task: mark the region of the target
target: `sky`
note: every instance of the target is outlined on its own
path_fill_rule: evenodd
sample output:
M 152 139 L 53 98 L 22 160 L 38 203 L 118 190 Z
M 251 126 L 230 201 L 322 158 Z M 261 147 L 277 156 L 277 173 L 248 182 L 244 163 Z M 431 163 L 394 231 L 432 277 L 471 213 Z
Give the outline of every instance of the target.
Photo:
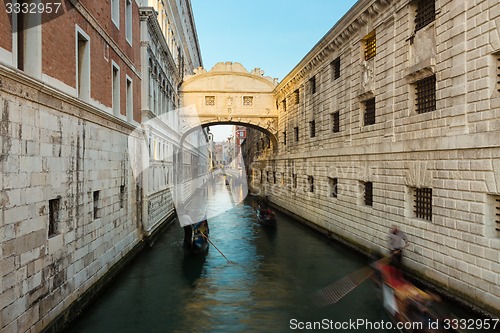
M 313 47 L 356 2 L 356 0 L 208 0 L 191 0 L 192 7 L 202 56 L 203 65 L 205 69 L 209 70 L 218 62 L 232 61 L 240 63 L 249 71 L 257 67 L 265 71 L 264 75 L 276 78 L 280 81 L 292 70 Z M 214 135 L 214 141 L 224 141 L 231 133 L 231 126 L 212 126 L 211 131 Z

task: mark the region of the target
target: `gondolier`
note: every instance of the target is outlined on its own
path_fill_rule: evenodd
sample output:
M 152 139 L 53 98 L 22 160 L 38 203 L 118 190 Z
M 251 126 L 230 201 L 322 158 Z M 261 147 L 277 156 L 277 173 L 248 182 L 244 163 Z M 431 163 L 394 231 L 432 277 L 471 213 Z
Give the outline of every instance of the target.
M 407 237 L 405 233 L 400 230 L 397 225 L 393 225 L 389 233 L 388 240 L 388 246 L 392 260 L 392 263 L 397 266 L 399 266 L 401 262 L 403 249 L 408 245 Z

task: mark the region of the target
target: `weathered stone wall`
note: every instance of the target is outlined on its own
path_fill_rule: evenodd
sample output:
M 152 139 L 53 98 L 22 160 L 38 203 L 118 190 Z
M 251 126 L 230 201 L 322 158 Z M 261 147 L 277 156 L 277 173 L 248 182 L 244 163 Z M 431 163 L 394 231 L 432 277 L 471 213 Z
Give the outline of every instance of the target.
M 271 148 L 262 148 L 255 142 L 259 156 L 254 163 L 252 184 L 270 197 L 273 202 L 291 212 L 367 249 L 382 253 L 386 252 L 386 236 L 391 225 L 396 223 L 407 233 L 411 243 L 404 255 L 404 264 L 431 280 L 494 312 L 500 312 L 500 291 L 498 287 L 500 268 L 500 233 L 495 229 L 500 227 L 494 215 L 500 213 L 500 99 L 497 68 L 499 64 L 500 40 L 499 36 L 500 4 L 479 0 L 475 4 L 458 1 L 436 1 L 436 19 L 415 33 L 415 3 L 406 1 L 366 1 L 358 2 L 279 85 L 275 91 L 279 107 L 278 152 L 273 154 Z M 436 110 L 424 113 L 416 112 L 416 82 L 433 74 L 436 78 Z M 414 211 L 416 188 L 432 188 L 432 220 L 417 218 Z M 372 31 L 376 31 L 376 56 L 368 61 L 363 58 L 364 38 Z M 375 97 L 375 124 L 367 125 L 364 120 L 365 100 Z M 373 205 L 365 205 L 364 182 L 373 182 Z M 340 56 L 340 78 L 334 78 L 333 62 Z M 339 112 L 339 132 L 334 131 L 334 112 Z M 316 92 L 311 91 L 311 80 L 315 76 Z M 315 121 L 315 137 L 311 131 L 311 121 Z M 295 126 L 299 131 L 299 139 L 295 138 Z M 333 189 L 333 178 L 337 179 L 337 187 Z

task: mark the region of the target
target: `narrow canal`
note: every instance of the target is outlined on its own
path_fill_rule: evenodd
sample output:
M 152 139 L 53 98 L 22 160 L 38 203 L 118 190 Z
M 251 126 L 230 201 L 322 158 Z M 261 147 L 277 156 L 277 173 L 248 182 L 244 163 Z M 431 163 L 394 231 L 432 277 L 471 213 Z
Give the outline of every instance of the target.
M 177 222 L 158 238 L 152 247 L 142 252 L 99 301 L 68 328 L 71 332 L 291 332 L 295 323 L 317 321 L 325 319 L 341 322 L 362 319 L 377 323 L 390 321 L 383 309 L 381 299 L 373 282 L 366 281 L 336 304 L 321 308 L 315 307 L 308 298 L 312 292 L 341 278 L 348 274 L 369 264 L 368 259 L 335 243 L 284 215 L 277 214 L 278 224 L 275 230 L 265 228 L 257 224 L 252 202 L 247 200 L 220 215 L 209 220 L 211 240 L 230 261 L 228 261 L 212 246 L 206 256 L 186 256 L 182 246 L 183 232 Z M 234 202 L 222 179 L 210 188 L 209 197 L 211 207 L 223 206 L 231 207 Z M 471 314 L 458 309 L 460 317 L 471 318 Z M 373 329 L 347 330 L 342 331 L 373 332 Z M 379 328 L 376 332 L 394 332 Z

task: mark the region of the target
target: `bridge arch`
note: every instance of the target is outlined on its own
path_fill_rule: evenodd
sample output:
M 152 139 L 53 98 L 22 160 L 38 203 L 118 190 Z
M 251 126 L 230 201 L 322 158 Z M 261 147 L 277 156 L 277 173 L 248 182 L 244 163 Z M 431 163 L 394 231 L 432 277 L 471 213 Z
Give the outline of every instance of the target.
M 234 62 L 219 62 L 209 71 L 199 67 L 193 75 L 186 76 L 180 88 L 180 94 L 182 109 L 181 116 L 188 127 L 194 128 L 199 126 L 203 127 L 226 124 L 239 125 L 256 129 L 266 134 L 272 143 L 273 149 L 277 149 L 278 114 L 274 99 L 273 91 L 277 84 L 277 79 L 266 76 L 260 68 L 256 68 L 249 72 L 240 63 Z M 183 139 L 193 130 L 187 129 L 183 135 Z

